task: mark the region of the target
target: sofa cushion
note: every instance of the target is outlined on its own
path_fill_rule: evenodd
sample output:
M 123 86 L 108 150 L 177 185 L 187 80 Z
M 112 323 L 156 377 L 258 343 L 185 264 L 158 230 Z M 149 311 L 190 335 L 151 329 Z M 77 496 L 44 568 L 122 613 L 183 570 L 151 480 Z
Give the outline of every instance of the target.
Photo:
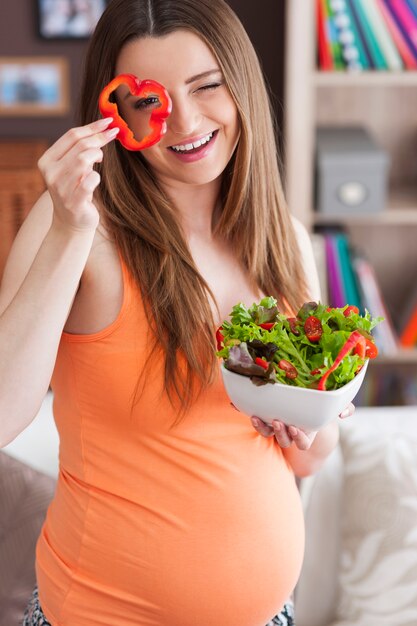
M 400 423 L 395 420 L 381 424 L 377 417 L 372 421 L 361 424 L 360 430 L 350 423 L 344 428 L 341 439 L 341 447 L 344 464 L 344 481 L 341 526 L 341 548 L 338 577 L 339 599 L 337 605 L 335 626 L 416 626 L 417 619 L 417 409 L 408 430 L 406 422 Z
M 5 453 L 0 451 L 0 580 L 0 626 L 7 626 L 20 623 L 25 608 L 30 598 L 35 582 L 35 547 L 45 516 L 47 507 L 53 496 L 55 488 L 55 480 L 35 470 Z

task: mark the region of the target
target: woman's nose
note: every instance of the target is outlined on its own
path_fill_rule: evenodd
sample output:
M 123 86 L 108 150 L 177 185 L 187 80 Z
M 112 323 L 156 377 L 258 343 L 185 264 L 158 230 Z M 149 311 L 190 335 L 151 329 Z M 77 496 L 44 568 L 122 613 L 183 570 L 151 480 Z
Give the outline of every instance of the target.
M 188 101 L 190 100 L 175 98 L 177 99 L 172 98 L 172 111 L 167 121 L 169 129 L 174 133 L 180 135 L 189 136 L 199 129 L 201 125 L 202 117 L 201 113 L 195 103 Z

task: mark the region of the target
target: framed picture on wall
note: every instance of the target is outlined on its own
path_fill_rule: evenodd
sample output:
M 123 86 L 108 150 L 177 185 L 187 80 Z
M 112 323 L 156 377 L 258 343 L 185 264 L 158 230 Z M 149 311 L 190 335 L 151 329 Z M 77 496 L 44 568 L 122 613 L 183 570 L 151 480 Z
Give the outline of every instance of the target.
M 0 116 L 27 116 L 66 115 L 69 110 L 69 72 L 67 59 L 60 57 L 0 57 Z
M 38 18 L 38 31 L 41 37 L 47 39 L 84 39 L 89 37 L 93 31 L 99 18 L 104 10 L 108 0 L 37 0 Z

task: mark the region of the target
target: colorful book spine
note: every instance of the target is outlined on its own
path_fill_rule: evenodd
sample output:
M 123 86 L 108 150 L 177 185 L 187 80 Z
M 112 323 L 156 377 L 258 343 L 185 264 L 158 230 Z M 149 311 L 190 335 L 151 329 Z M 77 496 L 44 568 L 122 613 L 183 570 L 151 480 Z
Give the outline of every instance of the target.
M 320 301 L 325 304 L 330 304 L 328 286 L 326 252 L 325 241 L 324 236 L 320 233 L 311 233 L 311 239 L 315 261 L 317 269 L 319 280 L 321 297 Z
M 404 36 L 402 31 L 399 27 L 391 12 L 387 7 L 384 0 L 376 0 L 379 9 L 381 14 L 392 37 L 394 43 L 398 51 L 401 56 L 406 69 L 413 70 L 417 68 L 417 61 L 414 55 L 406 37 Z
M 363 257 L 355 254 L 352 261 L 354 270 L 356 274 L 361 295 L 364 306 L 374 317 L 381 316 L 384 318 L 384 322 L 376 326 L 373 332 L 379 349 L 385 353 L 394 353 L 398 351 L 397 338 L 391 320 L 389 313 L 385 305 L 374 271 L 370 263 Z
M 327 35 L 329 40 L 332 57 L 335 70 L 343 70 L 346 68 L 346 64 L 344 60 L 342 46 L 339 40 L 337 27 L 335 21 L 335 15 L 331 5 L 330 0 L 324 0 L 324 6 Z
M 357 306 L 363 314 L 364 311 L 357 284 L 356 278 L 352 268 L 352 265 L 347 236 L 343 233 L 336 233 L 334 237 L 341 269 L 344 291 L 346 298 L 346 304 Z
M 369 21 L 367 12 L 364 9 L 362 0 L 356 0 L 354 4 L 355 10 L 362 29 L 364 39 L 366 40 L 370 55 L 371 55 L 375 69 L 380 70 L 388 70 L 388 65 L 374 31 L 373 26 Z
M 370 60 L 364 46 L 351 9 L 346 0 L 331 0 L 331 6 L 335 15 L 335 23 L 339 31 L 339 40 L 342 44 L 344 57 L 349 69 L 359 69 L 366 70 L 371 67 Z
M 324 10 L 324 5 L 322 0 L 316 0 L 316 15 L 317 29 L 318 51 L 318 56 L 319 66 L 322 71 L 330 71 L 334 69 L 330 46 L 327 33 Z
M 377 4 L 377 0 L 361 0 L 362 12 L 366 14 L 367 20 L 373 30 L 381 51 L 386 61 L 388 68 L 393 71 L 398 71 L 403 69 L 403 63 L 400 55 L 393 41 L 390 33 L 385 23 Z
M 407 323 L 404 328 L 400 334 L 399 339 L 400 344 L 404 347 L 412 347 L 417 345 L 417 305 L 416 307 Z
M 350 26 L 355 36 L 355 43 L 358 49 L 360 62 L 364 70 L 365 69 L 372 69 L 374 66 L 372 58 L 370 54 L 361 30 L 355 10 L 355 6 L 352 0 L 344 0 L 345 9 L 350 21 Z
M 417 1 L 415 0 L 406 0 L 406 2 L 410 11 L 412 12 L 416 20 L 417 18 Z
M 408 42 L 415 58 L 417 58 L 417 22 L 408 7 L 403 0 L 384 0 L 386 6 L 390 11 Z
M 334 237 L 330 234 L 326 234 L 325 237 L 326 255 L 330 305 L 334 307 L 344 307 L 347 303 L 343 287 L 343 282 L 341 269 L 335 244 Z

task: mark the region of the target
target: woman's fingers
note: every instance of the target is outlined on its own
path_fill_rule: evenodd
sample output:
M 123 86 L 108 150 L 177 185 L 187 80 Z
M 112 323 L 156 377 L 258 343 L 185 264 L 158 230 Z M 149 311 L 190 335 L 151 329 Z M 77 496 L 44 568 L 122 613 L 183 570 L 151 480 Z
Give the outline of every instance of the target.
M 110 117 L 94 121 L 87 125 L 70 129 L 51 146 L 39 160 L 39 164 L 40 170 L 44 161 L 56 161 L 60 159 L 75 145 L 81 140 L 88 137 L 96 135 L 106 130 L 109 125 L 114 119 Z
M 273 420 L 272 424 L 276 440 L 280 446 L 280 447 L 285 448 L 289 447 L 292 443 L 292 440 L 289 434 L 289 432 L 285 424 L 278 420 Z
M 288 448 L 294 443 L 301 450 L 308 450 L 311 446 L 316 436 L 316 432 L 306 432 L 294 426 L 288 426 L 278 420 L 273 420 L 271 426 L 265 423 L 259 418 L 252 415 L 251 420 L 253 426 L 258 433 L 265 437 L 275 436 L 277 442 L 281 448 Z
M 293 441 L 300 450 L 308 450 L 311 446 L 314 440 L 316 433 L 310 433 L 308 434 L 302 430 L 293 426 L 289 426 L 288 431 Z
M 255 416 L 252 416 L 251 419 L 252 424 L 256 431 L 260 434 L 265 437 L 270 437 L 274 435 L 274 429 L 264 422 L 259 418 Z

